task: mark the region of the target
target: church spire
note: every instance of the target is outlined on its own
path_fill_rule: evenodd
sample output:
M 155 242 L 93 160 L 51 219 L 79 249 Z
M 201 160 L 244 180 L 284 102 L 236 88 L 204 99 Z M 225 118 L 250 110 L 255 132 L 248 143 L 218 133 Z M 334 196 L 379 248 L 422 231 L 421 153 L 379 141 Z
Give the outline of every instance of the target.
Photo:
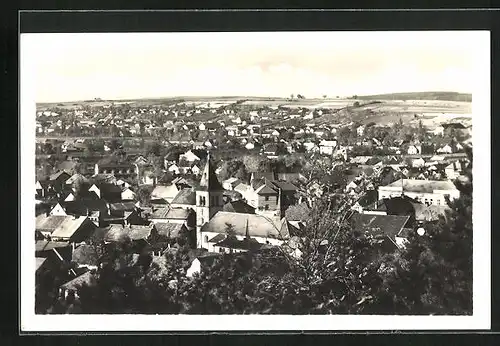
M 211 163 L 210 151 L 207 156 L 207 161 L 203 170 L 202 175 L 200 182 L 200 189 L 207 191 L 222 191 L 223 188 L 218 179 Z

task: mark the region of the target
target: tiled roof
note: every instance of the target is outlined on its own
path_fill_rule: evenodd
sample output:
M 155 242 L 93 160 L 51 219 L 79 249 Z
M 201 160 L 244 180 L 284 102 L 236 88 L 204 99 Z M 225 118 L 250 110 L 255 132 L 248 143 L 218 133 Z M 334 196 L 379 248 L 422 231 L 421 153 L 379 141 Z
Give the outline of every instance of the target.
M 289 182 L 281 181 L 273 181 L 272 183 L 277 187 L 286 192 L 293 192 L 298 190 L 298 188 L 296 186 Z
M 48 251 L 53 249 L 62 248 L 70 246 L 67 242 L 59 242 L 43 240 L 40 240 L 35 242 L 35 250 L 36 252 L 43 251 Z
M 193 207 L 196 203 L 196 193 L 193 189 L 189 188 L 185 188 L 178 192 L 178 193 L 173 200 L 171 204 L 178 204 L 193 205 Z
M 235 213 L 219 211 L 211 220 L 202 227 L 202 232 L 226 233 L 225 232 L 227 224 L 231 224 L 234 228 L 236 235 L 245 236 L 248 228 L 249 236 L 260 237 L 281 238 L 281 237 L 278 227 L 282 225 L 277 225 L 271 220 L 262 215 Z
M 72 262 L 73 262 L 84 265 L 97 265 L 98 263 L 98 255 L 96 251 L 92 246 L 84 244 L 83 244 L 79 246 L 72 252 Z
M 59 227 L 53 231 L 51 235 L 52 237 L 69 238 L 82 226 L 84 222 L 88 220 L 87 216 L 76 217 L 76 218 L 71 216 L 67 216 L 65 220 L 61 223 Z
M 35 226 L 36 230 L 43 232 L 52 232 L 56 230 L 60 225 L 64 223 L 65 219 L 69 217 L 67 216 L 47 216 L 44 214 L 40 214 L 36 219 L 36 224 Z
M 184 227 L 182 224 L 172 223 L 156 223 L 155 226 L 157 230 L 159 235 L 163 235 L 166 236 L 170 238 L 174 238 L 178 237 Z
M 166 199 L 175 197 L 178 194 L 179 190 L 175 184 L 165 186 L 161 185 L 157 185 L 152 192 L 151 196 L 153 197 Z
M 238 201 L 233 201 L 226 203 L 223 207 L 223 211 L 230 212 L 238 213 L 242 213 L 255 214 L 255 208 L 254 208 L 243 201 L 241 200 L 236 200 Z
M 352 215 L 351 219 L 356 230 L 362 233 L 368 232 L 376 236 L 383 235 L 390 237 L 392 239 L 398 234 L 408 221 L 410 217 L 409 215 L 383 215 L 361 214 L 356 213 Z
M 110 203 L 109 205 L 109 209 L 112 211 L 132 211 L 136 209 L 135 202 L 119 202 L 115 203 Z
M 49 177 L 49 180 L 53 181 L 58 179 L 62 176 L 65 175 L 69 177 L 69 174 L 62 170 L 59 171 L 53 174 Z
M 131 225 L 130 228 L 129 237 L 133 240 L 147 239 L 150 236 L 152 228 L 151 226 L 147 226 Z
M 94 275 L 89 271 L 88 271 L 83 274 L 68 282 L 62 285 L 61 288 L 68 290 L 77 290 L 84 285 L 86 285 L 91 286 L 96 284 L 96 279 Z
M 260 195 L 274 194 L 278 194 L 278 189 L 271 181 L 266 178 L 265 178 L 259 182 L 255 188 L 255 192 Z
M 225 239 L 227 235 L 220 233 L 210 239 L 209 240 L 208 242 L 213 243 L 217 243 Z

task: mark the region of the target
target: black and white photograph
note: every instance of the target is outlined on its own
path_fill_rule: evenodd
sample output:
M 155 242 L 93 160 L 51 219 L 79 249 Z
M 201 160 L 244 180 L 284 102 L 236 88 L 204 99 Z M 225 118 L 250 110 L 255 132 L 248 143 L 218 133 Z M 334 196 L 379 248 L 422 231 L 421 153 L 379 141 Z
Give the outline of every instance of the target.
M 22 326 L 28 330 L 269 330 L 460 329 L 488 328 L 490 303 L 489 155 L 490 151 L 489 67 L 489 33 L 477 31 L 287 31 L 281 32 L 213 32 L 47 33 L 20 35 L 22 196 L 21 247 Z

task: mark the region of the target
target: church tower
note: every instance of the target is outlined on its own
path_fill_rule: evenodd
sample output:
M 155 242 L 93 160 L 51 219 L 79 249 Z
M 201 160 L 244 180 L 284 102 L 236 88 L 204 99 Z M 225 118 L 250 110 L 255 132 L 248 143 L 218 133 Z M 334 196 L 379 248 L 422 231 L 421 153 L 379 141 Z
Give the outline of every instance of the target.
M 206 241 L 202 238 L 201 231 L 201 227 L 207 222 L 219 211 L 223 210 L 223 194 L 224 190 L 216 175 L 210 160 L 210 152 L 208 155 L 206 164 L 201 174 L 201 178 L 199 186 L 196 191 L 196 240 L 197 248 L 207 247 Z

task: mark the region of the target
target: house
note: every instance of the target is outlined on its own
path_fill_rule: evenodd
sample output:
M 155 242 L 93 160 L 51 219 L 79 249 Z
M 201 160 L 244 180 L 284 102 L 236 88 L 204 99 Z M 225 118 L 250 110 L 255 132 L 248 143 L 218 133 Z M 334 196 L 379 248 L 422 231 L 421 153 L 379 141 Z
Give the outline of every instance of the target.
M 71 257 L 71 261 L 77 264 L 79 268 L 85 267 L 89 270 L 94 270 L 98 268 L 99 262 L 99 255 L 95 247 L 87 244 L 78 244 L 72 252 Z
M 36 223 L 35 230 L 54 241 L 73 242 L 77 243 L 85 240 L 91 236 L 96 227 L 87 216 L 74 217 L 72 216 L 49 216 L 41 215 L 36 218 Z
M 361 234 L 368 234 L 379 240 L 379 244 L 384 248 L 391 250 L 395 248 L 399 248 L 402 246 L 395 240 L 399 235 L 410 219 L 410 215 L 383 215 L 363 214 L 355 213 L 351 216 L 350 221 L 353 226 L 354 231 L 358 232 Z
M 78 294 L 79 290 L 82 286 L 94 286 L 98 283 L 95 274 L 91 271 L 86 271 L 86 272 L 60 286 L 59 292 L 60 296 L 66 298 L 70 295 L 72 295 L 76 298 L 80 298 Z
M 325 140 L 324 140 L 319 143 L 319 150 L 320 154 L 325 155 L 333 155 L 333 153 L 337 145 L 337 142 L 334 140 L 329 141 Z
M 197 176 L 199 175 L 201 171 L 200 167 L 198 167 L 198 165 L 194 163 L 191 167 L 190 169 L 192 174 L 196 175 Z
M 363 136 L 365 130 L 365 126 L 364 125 L 360 125 L 362 126 L 358 126 L 356 129 L 356 132 L 359 137 Z
M 155 223 L 155 225 L 158 235 L 165 238 L 172 240 L 176 239 L 182 236 L 188 232 L 188 229 L 184 223 L 177 223 L 157 222 L 159 223 Z
M 186 274 L 187 277 L 192 277 L 196 274 L 201 273 L 201 271 L 205 268 L 209 267 L 211 265 L 215 262 L 218 257 L 219 259 L 221 255 L 218 253 L 203 253 L 193 259 L 189 268 L 187 269 Z
M 125 200 L 123 201 L 130 200 L 135 200 L 136 196 L 135 192 L 133 192 L 130 188 L 126 187 L 122 189 L 121 194 L 121 200 Z
M 218 253 L 237 253 L 260 250 L 265 244 L 259 243 L 255 238 L 245 238 L 241 240 L 234 237 L 230 237 L 228 236 L 213 245 L 213 252 Z
M 412 203 L 414 208 L 415 216 L 415 220 L 418 222 L 429 222 L 438 221 L 440 217 L 447 217 L 447 212 L 452 210 L 449 206 L 445 205 L 427 205 L 420 203 Z
M 277 173 L 277 180 L 284 181 L 292 183 L 301 182 L 306 182 L 307 180 L 305 176 L 300 173 Z
M 130 163 L 115 163 L 108 160 L 102 160 L 95 164 L 94 173 L 95 175 L 102 174 L 110 174 L 114 175 L 117 179 L 130 179 L 135 180 L 139 175 L 139 170 L 138 165 Z
M 47 258 L 55 253 L 57 258 L 61 258 L 64 260 L 70 260 L 73 249 L 72 244 L 66 242 L 50 241 L 52 240 L 43 239 L 35 242 L 35 258 Z
M 181 190 L 178 193 L 170 203 L 171 207 L 174 208 L 181 208 L 185 209 L 194 208 L 196 205 L 196 193 L 194 189 L 192 188 L 185 188 Z
M 40 198 L 45 198 L 53 196 L 55 196 L 57 192 L 56 191 L 53 185 L 50 181 L 46 180 L 45 181 L 41 180 L 37 181 L 36 180 L 35 186 L 36 196 Z
M 178 166 L 175 163 L 171 165 L 167 168 L 167 171 L 177 175 L 180 174 L 180 170 Z
M 446 198 L 454 199 L 459 198 L 460 192 L 451 181 L 420 180 L 418 179 L 400 179 L 386 186 L 378 186 L 379 199 L 396 197 L 404 195 L 415 200 L 426 204 L 441 205 L 447 205 Z
M 272 181 L 266 178 L 263 178 L 257 181 L 252 181 L 253 192 L 249 194 L 247 192 L 247 201 L 249 205 L 255 208 L 257 213 L 271 217 L 280 217 L 282 212 L 283 212 L 280 197 L 280 193 L 279 189 L 272 182 Z
M 422 146 L 418 144 L 414 144 L 416 145 L 410 145 L 407 150 L 407 154 L 410 155 L 414 155 L 421 154 Z
M 86 199 L 79 199 L 77 200 L 57 203 L 50 211 L 49 215 L 58 216 L 87 216 L 94 212 L 100 212 L 104 214 L 108 213 L 108 208 L 106 203 L 104 200 Z
M 98 183 L 93 185 L 87 190 L 90 192 L 94 192 L 101 199 L 103 199 L 109 202 L 120 201 L 122 193 L 122 188 L 112 183 Z
M 73 185 L 74 184 L 78 182 L 84 183 L 88 183 L 88 179 L 80 173 L 76 173 L 70 177 L 65 181 L 65 185 L 68 186 L 72 187 Z
M 412 163 L 412 167 L 421 167 L 425 166 L 425 160 L 423 158 L 420 158 L 412 160 L 411 165 Z
M 193 153 L 192 150 L 189 150 L 185 153 L 180 155 L 179 158 L 179 162 L 182 161 L 186 161 L 191 163 L 200 161 L 201 160 L 200 157 Z
M 446 166 L 444 170 L 447 178 L 451 180 L 453 180 L 459 177 L 465 169 L 466 163 L 463 161 L 458 160 L 451 163 L 447 166 Z
M 438 149 L 437 148 L 437 153 L 440 154 L 451 154 L 453 151 L 451 146 L 447 144 L 442 147 Z
M 237 239 L 242 240 L 249 237 L 253 238 L 261 244 L 281 245 L 285 240 L 289 239 L 291 235 L 287 233 L 287 227 L 288 223 L 284 217 L 282 220 L 273 221 L 264 216 L 256 214 L 247 214 L 219 211 L 206 223 L 201 227 L 200 234 L 200 247 L 206 249 L 211 252 L 214 252 L 214 245 L 225 239 L 229 228 Z
M 178 224 L 185 225 L 189 230 L 193 229 L 196 224 L 196 214 L 193 209 L 187 209 L 179 208 L 167 207 L 165 208 L 159 208 L 153 211 L 149 219 L 153 224 L 168 223 Z
M 157 185 L 153 190 L 151 194 L 151 199 L 154 200 L 164 200 L 168 203 L 170 204 L 177 195 L 181 189 L 175 184 L 173 182 L 172 184 L 164 186 L 165 185 Z
M 255 144 L 252 142 L 248 142 L 247 144 L 246 142 L 245 148 L 248 150 L 253 150 L 255 148 Z
M 237 178 L 232 177 L 222 182 L 222 185 L 224 189 L 232 191 L 235 187 L 241 183 L 241 181 Z
M 434 135 L 439 136 L 443 136 L 444 134 L 444 127 L 442 126 L 437 126 L 432 132 Z
M 251 206 L 245 202 L 241 200 L 237 200 L 235 201 L 231 201 L 227 203 L 223 206 L 223 211 L 228 212 L 236 213 L 251 214 L 255 214 L 255 208 Z
M 71 177 L 69 174 L 64 171 L 59 171 L 55 173 L 51 175 L 50 174 L 48 181 L 54 190 L 58 192 L 62 191 L 66 181 Z

